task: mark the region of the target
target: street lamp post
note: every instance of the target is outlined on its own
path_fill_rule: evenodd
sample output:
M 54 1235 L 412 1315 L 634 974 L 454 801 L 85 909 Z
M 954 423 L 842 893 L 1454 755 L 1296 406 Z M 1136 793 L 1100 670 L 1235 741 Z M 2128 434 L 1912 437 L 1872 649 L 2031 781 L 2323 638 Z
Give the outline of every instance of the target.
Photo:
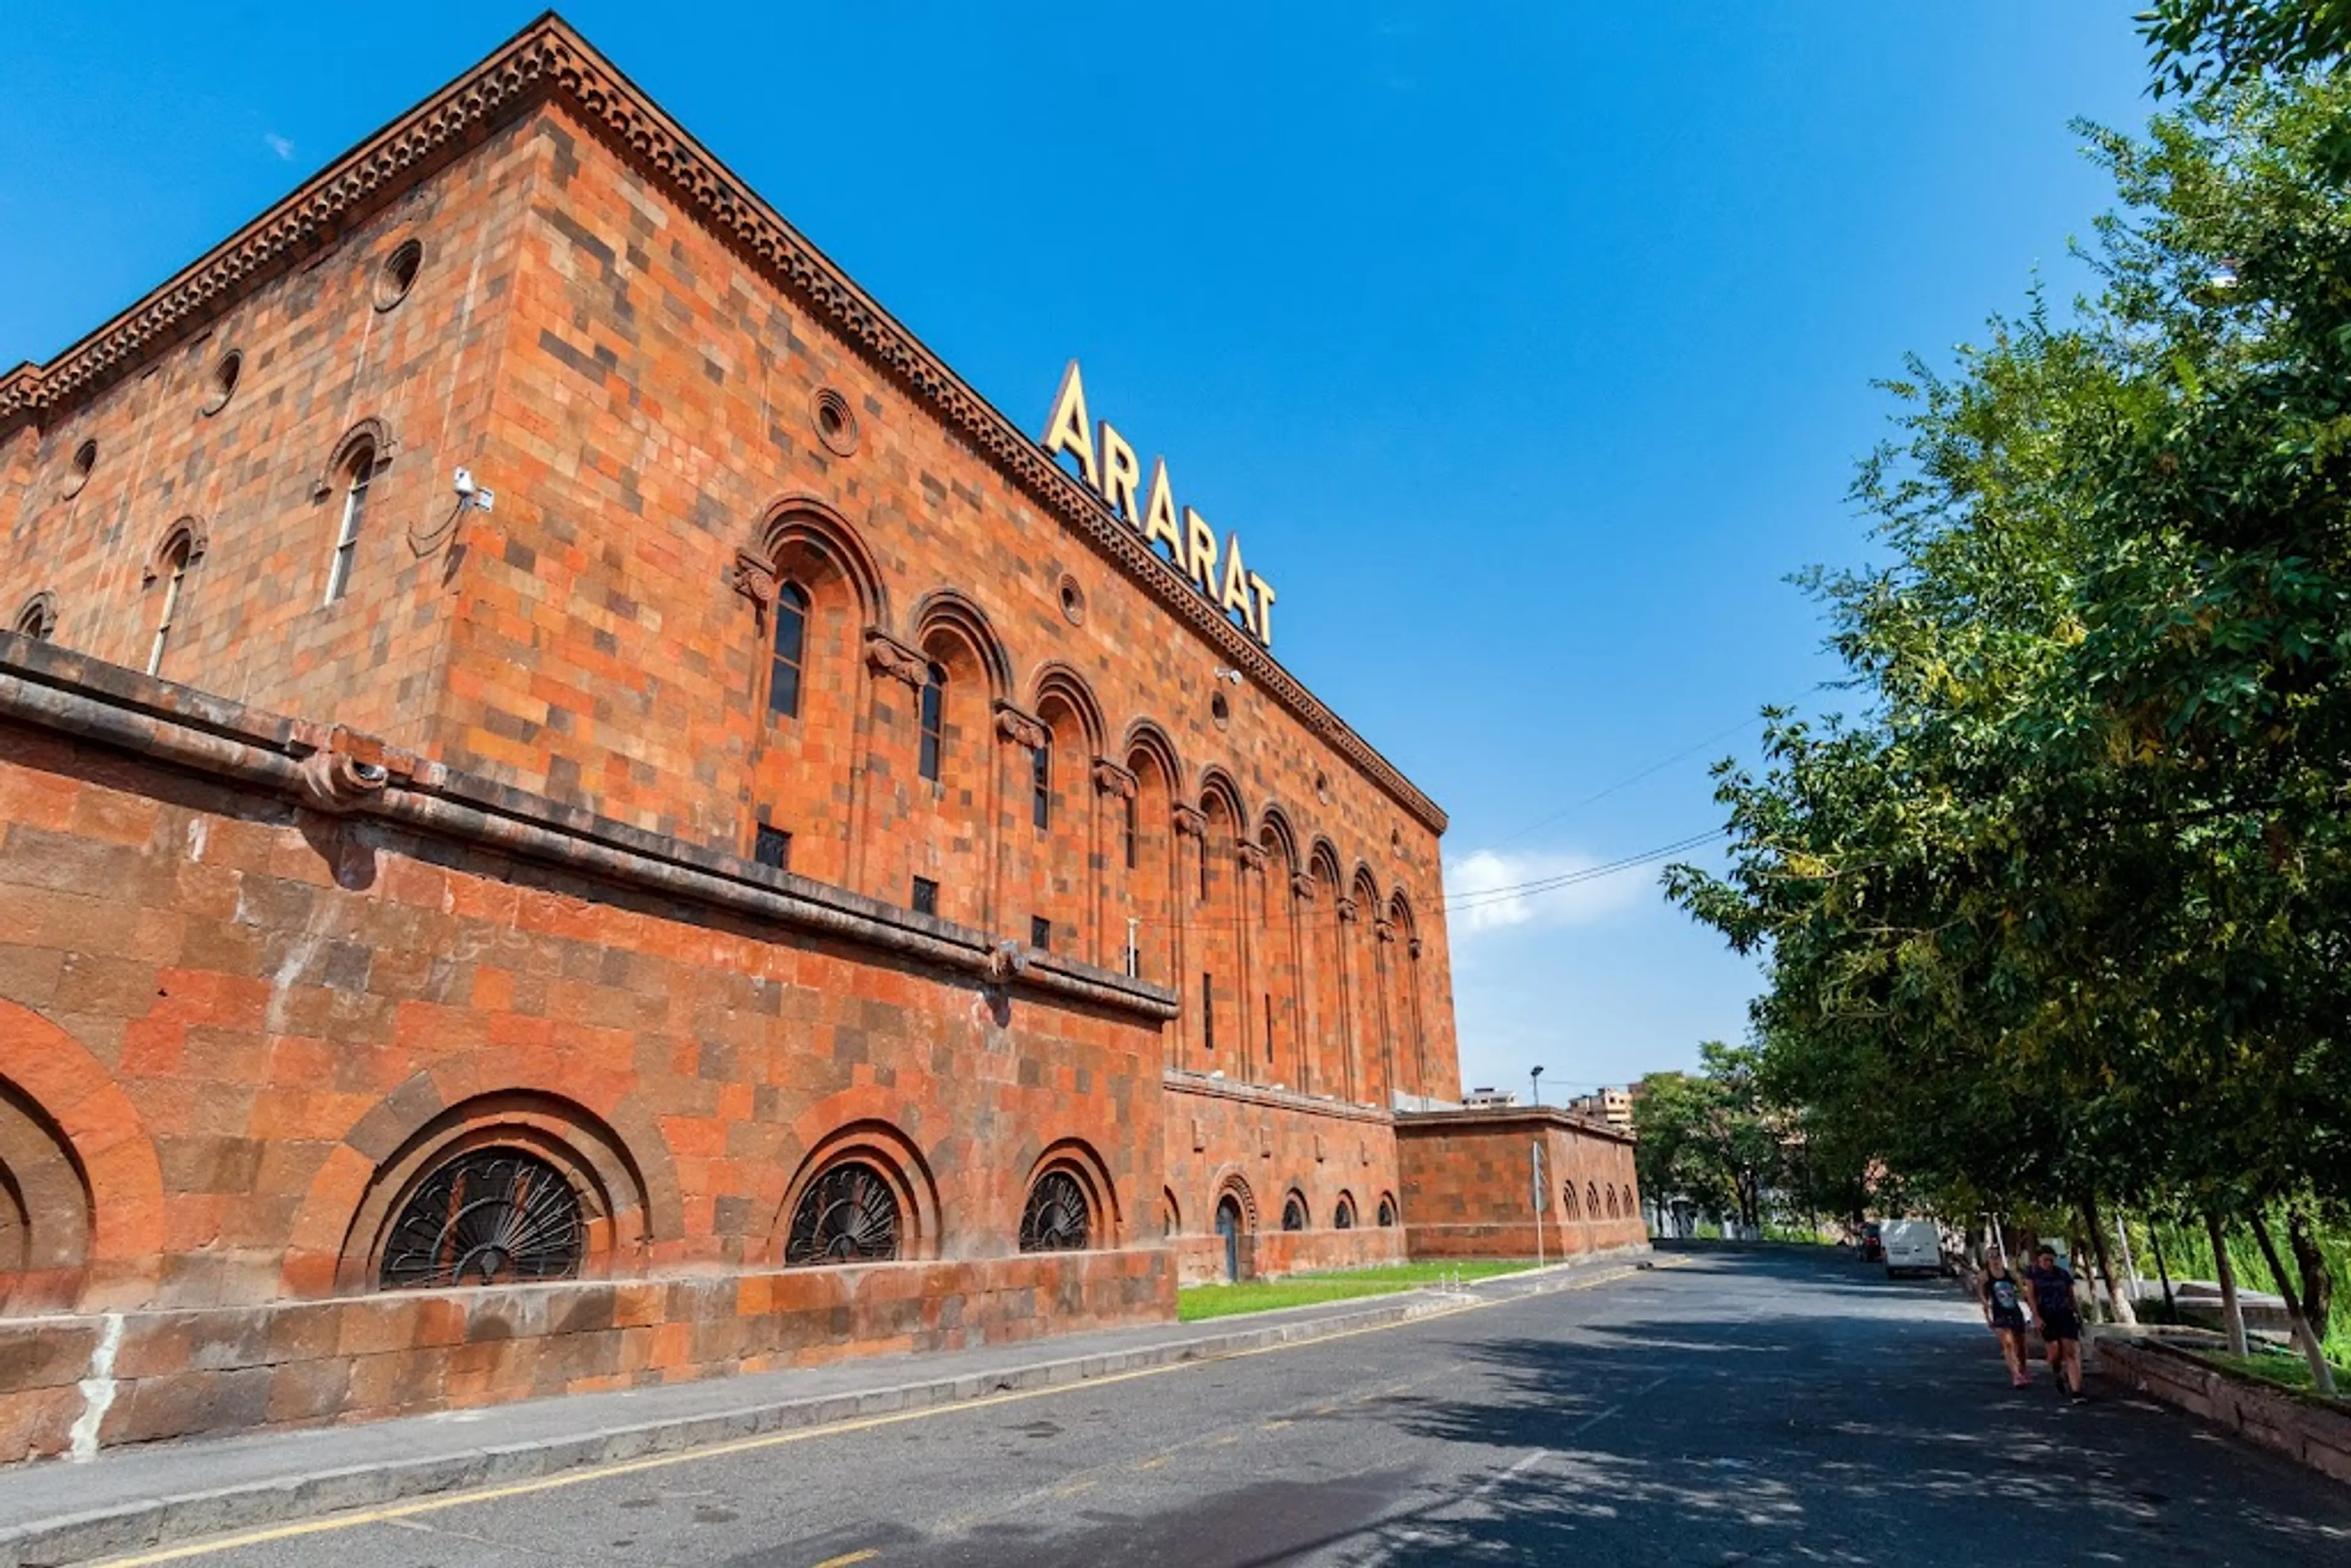
M 1541 1103 L 1540 1092 L 1540 1080 L 1544 1071 L 1542 1066 L 1537 1065 L 1531 1070 L 1531 1082 L 1533 1104 L 1539 1107 Z

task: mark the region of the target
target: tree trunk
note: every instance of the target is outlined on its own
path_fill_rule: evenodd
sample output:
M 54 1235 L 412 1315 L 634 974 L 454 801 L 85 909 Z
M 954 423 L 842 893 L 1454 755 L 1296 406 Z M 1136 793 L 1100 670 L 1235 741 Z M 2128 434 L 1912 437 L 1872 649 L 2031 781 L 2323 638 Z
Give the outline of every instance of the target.
M 2305 1355 L 2317 1392 L 2331 1398 L 2335 1391 L 2331 1367 L 2325 1358 L 2323 1346 L 2305 1314 L 2294 1281 L 2288 1276 L 2263 1216 L 2257 1208 L 2251 1217 L 2251 1226 L 2287 1310 L 2294 1338 Z
M 2163 1295 L 2167 1321 L 2175 1323 L 2179 1322 L 2176 1301 L 2168 1271 L 2168 1267 L 2160 1242 L 2160 1236 L 2158 1221 L 2150 1218 L 2150 1242 L 2158 1270 Z
M 2208 1211 L 2205 1217 L 2209 1238 L 2213 1253 L 2216 1275 L 2221 1294 L 2221 1310 L 2228 1350 L 2231 1354 L 2241 1357 L 2249 1354 L 2243 1320 L 2233 1268 L 2229 1255 L 2224 1228 L 2218 1212 Z
M 2322 1341 L 2325 1338 L 2331 1322 L 2332 1279 L 2325 1257 L 2316 1241 L 2307 1209 L 2298 1203 L 2289 1209 L 2288 1240 L 2304 1283 L 2303 1312 Z
M 2096 1264 L 2106 1289 L 2113 1318 L 2117 1323 L 2136 1326 L 2137 1321 L 2134 1305 L 2127 1291 L 2118 1287 L 2095 1197 L 2085 1198 L 2084 1218 L 2092 1243 Z

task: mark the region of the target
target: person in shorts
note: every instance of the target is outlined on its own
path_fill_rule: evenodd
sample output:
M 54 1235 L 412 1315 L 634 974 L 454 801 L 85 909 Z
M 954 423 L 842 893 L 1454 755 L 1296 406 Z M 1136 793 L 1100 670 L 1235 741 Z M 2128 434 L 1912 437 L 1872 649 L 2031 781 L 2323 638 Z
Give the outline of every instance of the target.
M 2074 1276 L 2059 1264 L 2053 1248 L 2044 1245 L 2038 1249 L 2034 1265 L 2025 1275 L 2033 1315 L 2037 1320 L 2046 1349 L 2048 1362 L 2060 1391 L 2078 1399 L 2082 1396 L 2080 1346 L 2083 1328 L 2074 1291 Z
M 1981 1304 L 1987 1323 L 1997 1334 L 2011 1376 L 2012 1387 L 2023 1388 L 2031 1385 L 2026 1366 L 2024 1342 L 2027 1321 L 2022 1286 L 2009 1269 L 2005 1259 L 1994 1251 L 1986 1255 L 1980 1290 Z

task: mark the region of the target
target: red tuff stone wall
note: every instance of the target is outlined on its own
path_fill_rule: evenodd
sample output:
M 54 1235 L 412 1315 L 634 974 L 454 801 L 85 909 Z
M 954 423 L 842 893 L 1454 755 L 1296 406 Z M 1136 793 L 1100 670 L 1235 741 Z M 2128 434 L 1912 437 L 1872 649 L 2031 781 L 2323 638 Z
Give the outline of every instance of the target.
M 1165 1189 L 1159 1212 L 1162 1228 L 1175 1240 L 1184 1283 L 1209 1282 L 1226 1278 L 1227 1250 L 1215 1225 L 1217 1206 L 1229 1196 L 1243 1218 L 1237 1259 L 1240 1277 L 1269 1277 L 1303 1270 L 1359 1267 L 1404 1260 L 1405 1232 L 1400 1224 L 1380 1225 L 1383 1201 L 1395 1213 L 1395 1142 L 1389 1115 L 1197 1075 L 1172 1072 L 1165 1080 Z M 1307 1223 L 1299 1232 L 1284 1230 L 1284 1208 L 1292 1193 L 1301 1198 Z M 1342 1198 L 1353 1202 L 1353 1226 L 1337 1224 Z
M 1536 1257 L 1531 1148 L 1539 1141 L 1543 1148 L 1547 1207 L 1541 1222 L 1541 1252 L 1549 1259 L 1646 1245 L 1629 1137 L 1559 1111 L 1530 1107 L 1409 1113 L 1397 1118 L 1396 1145 L 1409 1249 L 1415 1258 Z

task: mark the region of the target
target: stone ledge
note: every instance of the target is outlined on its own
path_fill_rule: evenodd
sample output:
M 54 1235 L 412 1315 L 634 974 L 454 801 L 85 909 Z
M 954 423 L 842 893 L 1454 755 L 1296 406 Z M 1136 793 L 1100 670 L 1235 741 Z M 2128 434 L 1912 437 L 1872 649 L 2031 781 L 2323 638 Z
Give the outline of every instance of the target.
M 1384 1126 L 1395 1122 L 1395 1114 L 1379 1107 L 1309 1094 L 1280 1086 L 1254 1084 L 1184 1069 L 1164 1069 L 1162 1085 L 1169 1092 L 1230 1100 L 1343 1120 Z
M 2158 1341 L 2142 1340 L 2131 1343 L 2100 1334 L 2095 1348 L 2105 1375 L 2161 1403 L 2174 1406 L 2340 1481 L 2351 1482 L 2351 1410 L 2332 1409 L 2312 1398 L 2231 1375 L 2195 1356 Z

